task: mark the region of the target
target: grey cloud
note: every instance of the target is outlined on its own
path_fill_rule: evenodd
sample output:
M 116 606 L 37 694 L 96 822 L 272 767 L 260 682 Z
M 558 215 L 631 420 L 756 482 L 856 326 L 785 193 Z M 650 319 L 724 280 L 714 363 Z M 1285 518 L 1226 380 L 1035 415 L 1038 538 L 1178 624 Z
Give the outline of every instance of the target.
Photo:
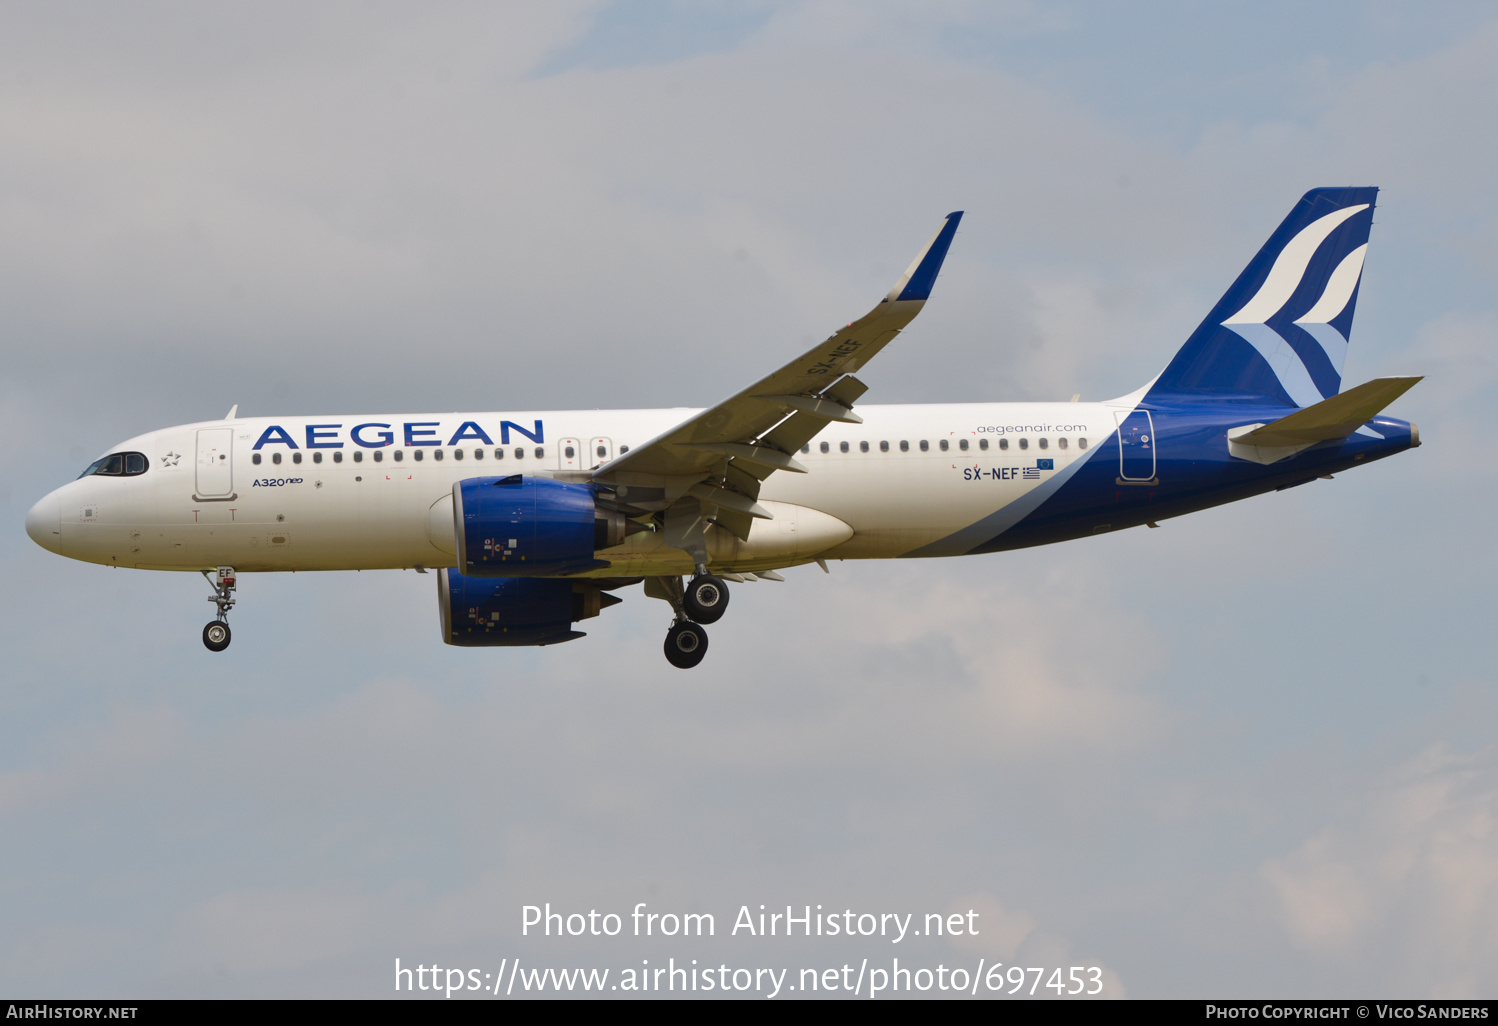
M 14 992 L 383 994 L 396 954 L 473 964 L 514 954 L 639 959 L 665 947 L 522 944 L 515 928 L 521 902 L 736 909 L 740 903 L 821 901 L 909 910 L 981 907 L 994 924 L 994 955 L 1099 963 L 1129 995 L 1325 993 L 1372 987 L 1414 939 L 1449 932 L 1450 972 L 1415 958 L 1397 981 L 1403 995 L 1491 987 L 1486 933 L 1455 895 L 1480 898 L 1492 841 L 1482 830 L 1492 706 L 1452 696 L 1490 686 L 1491 477 L 1482 458 L 1482 413 L 1492 397 L 1490 289 L 1491 28 L 1404 60 L 1331 68 L 1266 120 L 1211 116 L 1185 147 L 1011 62 L 954 57 L 950 31 L 1071 39 L 1047 10 L 786 5 L 734 50 L 648 64 L 537 72 L 588 32 L 593 7 L 399 8 L 233 11 L 8 9 L 0 81 L 0 420 L 10 532 L 0 543 L 0 712 L 0 982 Z M 868 373 L 872 402 L 1098 397 L 1134 388 L 1159 368 L 1304 189 L 1340 180 L 1386 184 L 1348 374 L 1430 373 L 1395 411 L 1428 427 L 1426 447 L 1383 465 L 1135 532 L 1002 556 L 791 571 L 787 584 L 743 586 L 696 675 L 668 673 L 659 656 L 667 609 L 633 592 L 575 643 L 541 651 L 457 652 L 438 644 L 432 578 L 408 574 L 245 576 L 230 659 L 208 657 L 195 640 L 207 593 L 195 577 L 118 572 L 56 560 L 20 533 L 25 507 L 119 437 L 226 410 L 677 405 L 711 401 L 872 304 L 948 209 L 970 211 L 929 310 Z M 1321 916 L 1303 894 L 1330 875 L 1369 895 L 1357 945 L 1326 931 L 1358 903 Z

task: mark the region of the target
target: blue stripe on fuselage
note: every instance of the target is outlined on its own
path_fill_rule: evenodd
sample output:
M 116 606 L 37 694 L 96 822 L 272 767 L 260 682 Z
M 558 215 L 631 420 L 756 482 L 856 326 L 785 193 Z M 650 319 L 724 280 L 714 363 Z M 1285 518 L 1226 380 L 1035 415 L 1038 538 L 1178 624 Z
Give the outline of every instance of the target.
M 1380 415 L 1367 423 L 1379 437 L 1362 432 L 1314 446 L 1269 466 L 1231 457 L 1227 445 L 1227 430 L 1243 425 L 1272 422 L 1285 415 L 1283 405 L 1260 409 L 1235 404 L 1228 410 L 1219 402 L 1206 406 L 1144 404 L 1154 420 L 1157 468 L 1155 484 L 1121 484 L 1118 433 L 1026 495 L 965 529 L 906 555 L 927 556 L 982 553 L 1046 544 L 1136 526 L 1290 486 L 1398 453 L 1411 447 L 1410 423 Z

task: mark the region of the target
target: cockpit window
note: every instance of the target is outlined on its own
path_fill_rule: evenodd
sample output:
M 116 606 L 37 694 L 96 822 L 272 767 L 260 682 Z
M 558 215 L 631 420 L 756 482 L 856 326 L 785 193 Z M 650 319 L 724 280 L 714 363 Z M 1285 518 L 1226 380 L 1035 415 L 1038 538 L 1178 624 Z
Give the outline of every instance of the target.
M 104 476 L 137 476 L 145 473 L 149 465 L 147 458 L 138 452 L 111 454 L 93 463 L 79 477 L 95 475 Z

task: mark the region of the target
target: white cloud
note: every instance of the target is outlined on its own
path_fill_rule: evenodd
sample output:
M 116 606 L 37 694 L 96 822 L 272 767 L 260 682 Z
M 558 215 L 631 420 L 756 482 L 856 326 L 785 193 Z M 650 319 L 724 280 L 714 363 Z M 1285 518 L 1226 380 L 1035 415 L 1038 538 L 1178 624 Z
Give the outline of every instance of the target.
M 197 646 L 202 584 L 61 565 L 14 530 L 6 562 L 2 816 L 5 979 L 126 989 L 163 974 L 263 974 L 274 987 L 332 957 L 384 968 L 398 942 L 488 950 L 512 939 L 520 900 L 727 902 L 826 894 L 908 908 L 982 908 L 996 951 L 1029 964 L 1122 965 L 1137 992 L 1142 948 L 1175 967 L 1201 955 L 1167 925 L 1231 873 L 1194 847 L 1204 829 L 1238 838 L 1226 763 L 1284 747 L 1289 720 L 1261 711 L 1295 691 L 1332 695 L 1324 624 L 1349 608 L 1335 641 L 1384 689 L 1367 722 L 1402 718 L 1391 680 L 1404 671 L 1379 594 L 1464 594 L 1492 554 L 1456 491 L 1478 472 L 1494 320 L 1485 292 L 1458 284 L 1491 273 L 1492 31 L 1407 64 L 1307 79 L 1319 93 L 1259 124 L 1218 123 L 1184 152 L 1003 68 L 967 64 L 942 50 L 943 31 L 1049 32 L 1054 8 L 790 6 L 737 51 L 530 78 L 539 61 L 586 28 L 590 7 L 546 5 L 378 15 L 268 13 L 262 26 L 121 14 L 84 35 L 51 16 L 0 34 L 0 290 L 8 477 L 182 412 L 423 405 L 667 405 L 714 400 L 874 302 L 948 209 L 970 211 L 932 307 L 868 373 L 871 399 L 1098 398 L 1132 388 L 1157 371 L 1302 190 L 1335 181 L 1388 183 L 1374 244 L 1403 243 L 1370 260 L 1352 361 L 1432 374 L 1421 387 L 1478 468 L 1433 475 L 1422 498 L 1445 519 L 1414 547 L 1387 491 L 1319 485 L 1153 531 L 1036 553 L 790 572 L 790 584 L 745 586 L 696 674 L 667 671 L 658 652 L 667 609 L 637 596 L 584 627 L 591 639 L 537 652 L 452 652 L 436 642 L 430 577 L 245 580 L 233 651 L 214 664 Z M 1435 751 L 1262 871 L 1298 957 L 1353 977 L 1349 957 L 1380 967 L 1383 993 L 1492 990 L 1492 760 Z M 1426 662 L 1483 664 L 1481 602 L 1449 646 L 1420 638 L 1452 610 L 1400 600 L 1402 642 Z M 1271 959 L 1228 936 L 1222 963 L 1255 982 Z M 1154 849 L 1171 841 L 1195 876 L 1184 885 Z M 1248 818 L 1284 824 L 1268 798 Z
M 1498 831 L 1498 748 L 1460 756 L 1440 743 L 1374 783 L 1366 794 L 1295 851 L 1264 864 L 1261 877 L 1277 904 L 1285 933 L 1298 948 L 1315 958 L 1339 965 L 1356 964 L 1360 973 L 1395 993 L 1419 993 L 1434 997 L 1469 998 L 1490 994 L 1498 980 Z

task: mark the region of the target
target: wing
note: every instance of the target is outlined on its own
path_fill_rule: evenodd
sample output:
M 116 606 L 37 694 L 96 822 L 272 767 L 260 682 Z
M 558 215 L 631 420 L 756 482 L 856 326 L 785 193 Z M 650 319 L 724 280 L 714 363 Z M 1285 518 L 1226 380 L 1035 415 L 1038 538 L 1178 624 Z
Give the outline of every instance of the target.
M 746 540 L 752 518 L 771 518 L 757 502 L 760 483 L 775 471 L 806 472 L 792 455 L 831 421 L 860 423 L 850 407 L 867 389 L 853 374 L 881 350 L 923 309 L 963 214 L 959 211 L 948 216 L 896 285 L 872 311 L 760 381 L 592 472 L 594 482 L 615 486 L 620 508 L 627 513 L 665 510 L 693 498 L 701 515 Z

